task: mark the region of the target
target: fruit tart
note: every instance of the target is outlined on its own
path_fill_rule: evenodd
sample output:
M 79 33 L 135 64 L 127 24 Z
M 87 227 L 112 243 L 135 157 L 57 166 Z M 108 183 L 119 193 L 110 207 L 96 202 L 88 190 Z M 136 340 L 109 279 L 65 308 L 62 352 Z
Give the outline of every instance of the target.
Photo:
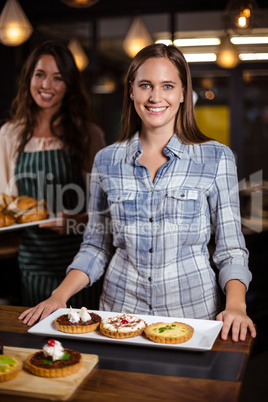
M 194 330 L 191 326 L 184 323 L 179 322 L 175 322 L 169 323 L 158 322 L 147 326 L 145 330 L 145 334 L 147 338 L 155 342 L 161 343 L 172 344 L 176 344 L 185 342 L 189 340 L 193 336 Z
M 145 321 L 133 315 L 124 313 L 120 314 L 114 316 L 103 319 L 100 325 L 100 329 L 101 333 L 108 337 L 120 339 L 128 338 L 137 336 L 142 334 L 146 326 Z
M 2 354 L 1 356 L 0 354 L 0 382 L 2 382 L 10 380 L 16 377 L 22 369 L 22 362 L 18 359 L 12 356 Z

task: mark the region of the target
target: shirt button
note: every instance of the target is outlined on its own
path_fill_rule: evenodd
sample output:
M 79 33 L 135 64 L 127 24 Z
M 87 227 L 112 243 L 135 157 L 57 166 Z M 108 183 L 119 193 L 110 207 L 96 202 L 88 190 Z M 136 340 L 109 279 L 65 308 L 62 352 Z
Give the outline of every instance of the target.
M 149 219 L 149 222 L 153 222 L 153 218 L 151 216 Z
M 120 200 L 122 198 L 119 196 L 118 195 L 117 200 Z
M 152 187 L 150 191 L 151 191 L 152 194 L 154 191 L 154 189 Z
M 150 277 L 148 277 L 148 281 L 151 282 L 152 280 L 152 278 Z
M 152 253 L 153 252 L 153 248 L 150 248 L 149 251 L 149 253 Z
M 181 194 L 181 197 L 184 198 L 185 196 L 185 194 Z

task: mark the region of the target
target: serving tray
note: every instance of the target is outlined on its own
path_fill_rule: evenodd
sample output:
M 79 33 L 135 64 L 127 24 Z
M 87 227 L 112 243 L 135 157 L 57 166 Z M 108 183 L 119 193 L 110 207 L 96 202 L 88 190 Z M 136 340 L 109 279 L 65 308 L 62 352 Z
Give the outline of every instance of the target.
M 21 224 L 16 223 L 9 226 L 0 228 L 0 233 L 3 232 L 7 232 L 17 230 L 22 230 L 22 229 L 34 226 L 37 226 L 44 223 L 53 222 L 57 220 L 57 218 L 49 218 L 47 219 Z
M 179 349 L 198 351 L 205 351 L 211 349 L 221 329 L 223 323 L 221 321 L 192 319 L 173 317 L 156 316 L 135 314 L 135 316 L 142 318 L 148 325 L 158 322 L 162 322 L 169 323 L 174 321 L 181 322 L 191 325 L 194 329 L 194 333 L 192 337 L 189 341 L 179 344 L 168 344 L 156 343 L 148 339 L 143 335 L 137 336 L 132 338 L 120 339 L 109 338 L 101 334 L 99 330 L 93 332 L 80 334 L 71 334 L 58 331 L 54 322 L 57 317 L 63 314 L 68 314 L 69 309 L 59 309 L 35 325 L 28 330 L 29 333 L 43 336 L 47 335 L 53 338 L 70 338 L 78 340 L 83 340 L 95 342 L 106 342 L 115 344 L 122 343 L 140 346 L 163 348 Z M 88 312 L 93 312 L 99 315 L 103 318 L 112 316 L 119 313 L 94 310 L 88 310 Z M 74 309 L 75 311 L 79 311 L 79 309 Z
M 37 376 L 30 373 L 25 366 L 26 359 L 29 355 L 38 351 L 37 349 L 31 349 L 5 346 L 4 349 L 4 354 L 16 357 L 21 360 L 24 364 L 22 371 L 13 379 L 5 382 L 0 382 L 0 394 L 17 395 L 27 397 L 32 397 L 55 400 L 68 400 L 82 382 L 92 370 L 98 362 L 98 355 L 82 354 L 82 366 L 77 373 L 65 377 L 55 378 L 46 378 Z

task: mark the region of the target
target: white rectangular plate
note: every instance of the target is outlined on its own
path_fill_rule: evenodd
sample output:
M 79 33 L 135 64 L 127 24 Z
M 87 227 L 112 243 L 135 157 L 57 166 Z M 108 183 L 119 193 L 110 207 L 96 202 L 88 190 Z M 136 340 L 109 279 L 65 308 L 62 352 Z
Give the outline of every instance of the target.
M 51 218 L 47 219 L 38 221 L 21 224 L 14 224 L 6 227 L 0 228 L 0 232 L 6 232 L 10 231 L 19 230 L 29 227 L 34 226 L 36 226 L 40 224 L 45 223 L 52 222 L 56 220 L 56 218 Z
M 194 333 L 192 337 L 189 341 L 179 344 L 168 344 L 156 343 L 147 339 L 144 334 L 136 337 L 123 339 L 115 339 L 104 336 L 98 330 L 90 333 L 80 334 L 70 334 L 61 332 L 57 330 L 54 322 L 57 317 L 64 314 L 68 314 L 69 309 L 59 309 L 46 318 L 35 325 L 28 330 L 29 333 L 43 336 L 47 335 L 54 338 L 70 338 L 78 340 L 95 341 L 99 342 L 118 343 L 133 345 L 150 347 L 167 348 L 200 351 L 205 351 L 211 349 L 221 329 L 222 325 L 222 321 L 206 320 L 192 319 L 172 317 L 167 317 L 135 314 L 135 316 L 139 317 L 145 321 L 149 325 L 153 323 L 160 322 L 170 323 L 174 321 L 181 322 L 191 325 L 194 329 Z M 89 312 L 93 312 L 99 315 L 103 318 L 113 316 L 119 313 L 93 310 L 88 310 Z M 74 309 L 75 311 L 79 311 L 79 309 Z

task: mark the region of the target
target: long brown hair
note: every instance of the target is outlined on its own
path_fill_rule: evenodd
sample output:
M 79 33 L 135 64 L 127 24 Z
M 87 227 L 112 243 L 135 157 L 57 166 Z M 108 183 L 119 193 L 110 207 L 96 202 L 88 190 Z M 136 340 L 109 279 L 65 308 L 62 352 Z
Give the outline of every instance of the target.
M 22 151 L 27 143 L 33 135 L 33 131 L 37 124 L 38 107 L 32 97 L 30 91 L 30 83 L 37 62 L 42 55 L 52 55 L 55 59 L 58 68 L 67 87 L 67 90 L 60 108 L 52 117 L 50 121 L 50 128 L 52 133 L 63 141 L 65 148 L 69 149 L 71 158 L 72 165 L 76 167 L 82 168 L 84 161 L 88 154 L 91 141 L 90 130 L 90 123 L 94 122 L 93 116 L 89 109 L 87 97 L 83 89 L 81 76 L 73 57 L 68 47 L 56 40 L 51 40 L 43 43 L 36 48 L 30 55 L 23 66 L 17 95 L 13 101 L 11 107 L 11 122 L 21 123 L 22 129 L 21 136 L 19 140 L 18 152 Z M 62 130 L 60 137 L 55 130 L 55 123 L 59 119 Z
M 167 46 L 163 44 L 152 44 L 142 49 L 134 58 L 131 63 L 126 76 L 125 81 L 123 107 L 121 122 L 121 133 L 119 141 L 124 141 L 131 138 L 136 132 L 141 130 L 141 120 L 136 111 L 133 102 L 130 98 L 130 89 L 135 79 L 137 71 L 146 60 L 150 58 L 161 58 L 166 57 L 177 67 L 180 79 L 181 79 L 184 92 L 184 102 L 180 104 L 178 114 L 175 123 L 174 132 L 176 132 L 182 142 L 187 143 L 202 143 L 211 140 L 200 131 L 196 123 L 194 113 L 192 84 L 190 70 L 187 62 L 179 49 L 172 45 Z

